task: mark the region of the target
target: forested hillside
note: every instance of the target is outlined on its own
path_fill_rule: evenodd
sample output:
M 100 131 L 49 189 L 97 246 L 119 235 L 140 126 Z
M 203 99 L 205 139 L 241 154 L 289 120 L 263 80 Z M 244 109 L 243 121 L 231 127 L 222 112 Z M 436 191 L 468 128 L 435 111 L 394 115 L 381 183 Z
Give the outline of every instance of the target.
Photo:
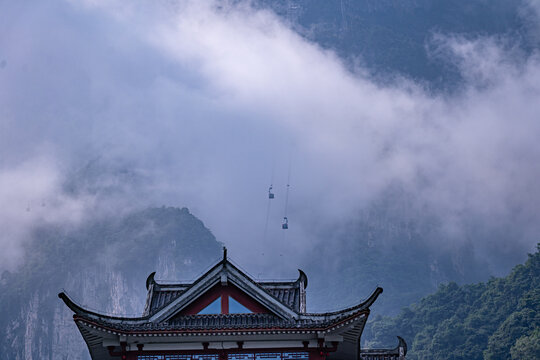
M 365 347 L 378 347 L 394 343 L 391 334 L 398 334 L 404 337 L 409 345 L 408 359 L 428 360 L 437 359 L 469 360 L 482 359 L 488 360 L 509 359 L 537 359 L 540 351 L 540 244 L 536 252 L 530 255 L 526 263 L 515 267 L 509 276 L 502 278 L 493 278 L 486 283 L 460 286 L 453 282 L 440 286 L 436 293 L 423 299 L 419 303 L 406 308 L 395 318 L 377 316 L 364 330 Z

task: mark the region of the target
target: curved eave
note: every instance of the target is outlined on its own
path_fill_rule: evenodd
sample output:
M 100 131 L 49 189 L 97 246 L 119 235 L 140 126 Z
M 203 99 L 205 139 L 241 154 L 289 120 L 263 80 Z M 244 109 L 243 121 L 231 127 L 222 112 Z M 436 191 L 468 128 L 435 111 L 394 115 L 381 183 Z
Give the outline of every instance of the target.
M 126 317 L 120 317 L 101 314 L 85 309 L 76 303 L 65 293 L 63 291 L 57 295 L 74 313 L 91 319 L 114 323 L 120 323 L 143 324 L 149 322 L 150 315 L 139 317 L 130 318 Z M 379 295 L 383 292 L 382 288 L 378 287 L 367 300 L 355 306 L 349 308 L 334 312 L 325 313 L 299 314 L 299 319 L 311 319 L 317 321 L 326 322 L 339 319 L 339 321 L 352 315 L 365 311 L 369 311 L 369 307 L 375 302 Z
M 64 301 L 64 302 L 76 315 L 80 315 L 89 318 L 93 319 L 100 320 L 122 323 L 128 322 L 133 323 L 143 323 L 148 321 L 149 316 L 131 318 L 125 317 L 119 317 L 101 314 L 85 309 L 81 306 L 75 303 L 66 293 L 62 292 L 58 294 L 58 297 Z
M 364 310 L 368 310 L 371 306 L 377 299 L 379 295 L 383 292 L 383 288 L 377 287 L 371 295 L 364 301 L 357 305 L 344 309 L 332 312 L 322 313 L 309 313 L 303 314 L 301 318 L 322 318 L 328 320 L 347 316 Z

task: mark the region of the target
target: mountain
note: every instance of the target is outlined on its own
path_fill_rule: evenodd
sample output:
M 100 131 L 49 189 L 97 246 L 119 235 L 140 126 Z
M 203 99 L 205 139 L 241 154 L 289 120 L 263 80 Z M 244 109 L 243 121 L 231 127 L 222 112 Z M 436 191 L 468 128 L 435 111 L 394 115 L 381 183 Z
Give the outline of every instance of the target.
M 387 334 L 401 334 L 408 341 L 410 348 L 407 358 L 411 360 L 443 359 L 464 360 L 537 359 L 540 349 L 540 243 L 536 252 L 530 255 L 525 264 L 516 266 L 508 276 L 503 278 L 493 278 L 487 282 L 461 286 L 453 282 L 439 286 L 438 292 L 424 298 L 418 303 L 406 308 L 396 317 L 377 317 L 366 326 L 364 341 L 366 347 L 375 347 L 396 341 Z
M 77 228 L 45 226 L 35 229 L 34 239 L 28 246 L 24 263 L 16 272 L 3 272 L 0 284 L 0 328 L 3 335 L 0 344 L 0 359 L 89 359 L 86 347 L 73 323 L 71 313 L 55 296 L 62 288 L 78 301 L 91 308 L 112 314 L 139 315 L 145 298 L 144 278 L 155 270 L 160 279 L 191 279 L 219 258 L 221 245 L 204 225 L 186 209 L 161 207 L 137 211 L 115 217 L 92 219 Z M 405 309 L 395 318 L 378 316 L 367 326 L 364 334 L 368 347 L 386 347 L 396 341 L 388 335 L 403 334 L 410 345 L 409 359 L 482 359 L 482 350 L 488 359 L 525 359 L 538 344 L 540 285 L 540 252 L 535 252 L 524 265 L 517 266 L 509 276 L 473 285 L 459 286 L 453 282 L 441 285 L 436 293 Z M 313 267 L 308 273 L 313 274 L 308 299 L 315 307 L 330 303 L 335 307 L 345 299 L 358 300 L 359 293 L 348 291 L 358 282 L 377 282 L 384 284 L 386 302 L 373 309 L 378 312 L 386 308 L 413 301 L 434 285 L 436 274 L 424 257 L 431 257 L 426 250 L 420 255 L 421 243 L 414 247 L 411 242 L 397 246 L 394 237 L 408 227 L 412 237 L 420 231 L 405 224 L 403 230 L 386 226 L 392 221 L 374 213 L 372 219 L 364 224 L 375 224 L 378 218 L 380 227 L 346 229 L 351 241 L 358 242 L 355 252 L 342 261 L 327 275 Z M 403 260 L 389 265 L 384 262 L 399 255 Z M 419 262 L 413 262 L 415 252 Z M 372 234 L 364 239 L 366 231 Z
M 493 275 L 503 275 L 526 258 L 527 251 L 517 246 L 511 250 L 496 250 L 496 243 L 504 244 L 513 236 L 510 225 L 493 229 L 477 221 L 462 225 L 458 236 L 449 234 L 442 218 L 429 209 L 416 206 L 413 196 L 398 185 L 388 188 L 369 208 L 359 212 L 343 223 L 332 226 L 313 226 L 313 231 L 320 239 L 321 246 L 306 249 L 306 258 L 311 259 L 303 268 L 311 278 L 308 307 L 319 310 L 326 310 L 351 305 L 371 292 L 378 286 L 384 287 L 384 293 L 373 306 L 374 312 L 384 315 L 397 315 L 401 309 L 436 291 L 439 285 L 453 281 L 462 284 L 485 281 Z M 480 247 L 487 247 L 486 243 L 491 248 L 489 256 L 483 256 Z
M 95 309 L 113 314 L 140 314 L 144 306 L 146 291 L 144 282 L 149 273 L 157 270 L 157 278 L 173 280 L 182 279 L 190 280 L 220 257 L 221 245 L 206 227 L 185 208 L 168 208 L 162 207 L 133 212 L 121 216 L 89 220 L 83 225 L 73 228 L 57 226 L 44 226 L 35 229 L 32 242 L 28 244 L 24 262 L 16 272 L 3 272 L 0 283 L 0 334 L 0 359 L 89 359 L 88 351 L 72 319 L 72 314 L 56 295 L 63 289 L 77 300 Z
M 386 292 L 376 304 L 384 314 L 396 313 L 403 307 L 436 290 L 439 285 L 451 281 L 461 284 L 484 281 L 492 275 L 500 276 L 507 273 L 514 265 L 523 261 L 527 250 L 515 240 L 515 246 L 507 246 L 509 239 L 524 238 L 519 220 L 508 218 L 495 221 L 467 215 L 459 226 L 459 235 L 450 236 L 444 224 L 446 214 L 436 215 L 434 209 L 416 209 L 414 200 L 407 198 L 413 195 L 391 189 L 371 206 L 355 216 L 355 220 L 323 227 L 315 220 L 312 229 L 321 247 L 305 250 L 311 260 L 304 270 L 317 278 L 311 282 L 309 306 L 318 309 L 350 304 L 369 293 L 379 284 Z M 333 51 L 353 69 L 359 64 L 378 80 L 384 82 L 400 76 L 408 77 L 436 91 L 454 90 L 464 82 L 456 59 L 442 44 L 439 36 L 471 39 L 491 37 L 501 42 L 501 46 L 526 54 L 534 52 L 540 45 L 530 1 L 482 0 L 461 1 L 457 0 L 413 0 L 409 1 L 375 0 L 253 0 L 254 5 L 275 12 L 300 35 L 323 48 Z
M 496 244 L 508 244 L 518 226 L 485 230 L 482 223 L 471 220 L 459 242 L 448 238 L 438 218 L 425 209 L 415 210 L 406 195 L 390 191 L 372 207 L 359 213 L 350 222 L 323 227 L 324 219 L 314 219 L 313 233 L 320 238 L 321 247 L 305 249 L 301 259 L 309 259 L 304 269 L 310 278 L 308 309 L 326 309 L 354 303 L 380 285 L 386 290 L 374 307 L 374 313 L 392 314 L 439 288 L 437 293 L 406 309 L 396 317 L 379 317 L 365 330 L 369 347 L 386 347 L 396 342 L 383 335 L 403 334 L 411 346 L 410 359 L 438 358 L 477 359 L 485 351 L 485 359 L 525 358 L 538 343 L 537 317 L 538 301 L 538 253 L 532 255 L 527 264 L 519 267 L 508 277 L 474 285 L 458 285 L 484 280 L 516 263 L 524 253 L 518 244 L 499 251 Z M 0 279 L 0 359 L 87 359 L 87 351 L 68 311 L 55 295 L 63 288 L 75 299 L 101 311 L 117 314 L 140 314 L 145 296 L 144 279 L 154 270 L 160 279 L 191 279 L 218 258 L 221 245 L 204 225 L 184 208 L 150 208 L 104 218 L 91 218 L 79 226 L 40 226 L 35 229 L 32 241 L 27 244 L 25 260 L 17 271 L 3 273 Z M 325 49 L 334 50 L 352 69 L 358 63 L 381 81 L 404 75 L 441 91 L 459 85 L 461 73 L 448 53 L 437 47 L 436 34 L 463 36 L 469 38 L 488 36 L 509 40 L 507 44 L 528 53 L 538 48 L 538 39 L 528 18 L 527 1 L 485 0 L 309 0 L 253 0 L 254 5 L 275 11 L 302 36 Z M 78 171 L 65 189 L 70 194 L 98 194 L 97 199 L 124 198 L 140 202 L 132 206 L 140 208 L 145 199 L 140 192 L 145 177 L 127 164 L 119 170 L 97 161 Z M 479 258 L 474 243 L 489 243 L 491 253 Z M 111 182 L 110 171 L 116 174 Z

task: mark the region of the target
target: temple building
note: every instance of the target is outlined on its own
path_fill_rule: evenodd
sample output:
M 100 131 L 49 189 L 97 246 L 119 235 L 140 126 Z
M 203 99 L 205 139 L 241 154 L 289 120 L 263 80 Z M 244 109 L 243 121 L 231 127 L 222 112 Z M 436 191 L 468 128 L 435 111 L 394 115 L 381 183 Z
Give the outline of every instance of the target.
M 90 311 L 76 304 L 64 292 L 58 295 L 74 313 L 74 320 L 87 345 L 92 359 L 97 360 L 114 359 L 137 360 L 351 360 L 404 360 L 407 348 L 402 337 L 394 350 L 362 349 L 360 343 L 362 332 L 370 312 L 370 307 L 382 292 L 382 288 L 378 288 L 365 300 L 352 307 L 333 312 L 321 313 L 307 313 L 306 308 L 307 277 L 300 269 L 297 281 L 281 282 L 257 282 L 230 262 L 224 249 L 223 259 L 200 277 L 189 284 L 160 284 L 154 280 L 155 273 L 150 274 L 146 282 L 148 293 L 144 311 L 140 317 L 118 317 L 105 315 Z

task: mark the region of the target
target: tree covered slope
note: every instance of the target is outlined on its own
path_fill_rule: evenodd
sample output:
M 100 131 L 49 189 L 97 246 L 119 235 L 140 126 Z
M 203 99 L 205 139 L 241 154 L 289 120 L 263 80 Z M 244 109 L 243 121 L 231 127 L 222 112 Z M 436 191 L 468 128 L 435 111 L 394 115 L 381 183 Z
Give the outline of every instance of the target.
M 502 278 L 493 278 L 486 283 L 460 286 L 453 282 L 440 286 L 436 293 L 405 309 L 396 318 L 384 317 L 376 317 L 366 328 L 364 335 L 365 347 L 379 347 L 396 342 L 389 334 L 399 334 L 405 338 L 411 348 L 407 359 L 461 359 L 465 360 L 484 359 L 488 360 L 505 359 L 538 359 L 540 351 L 540 244 L 536 253 L 530 255 L 526 263 L 515 267 L 509 276 Z

